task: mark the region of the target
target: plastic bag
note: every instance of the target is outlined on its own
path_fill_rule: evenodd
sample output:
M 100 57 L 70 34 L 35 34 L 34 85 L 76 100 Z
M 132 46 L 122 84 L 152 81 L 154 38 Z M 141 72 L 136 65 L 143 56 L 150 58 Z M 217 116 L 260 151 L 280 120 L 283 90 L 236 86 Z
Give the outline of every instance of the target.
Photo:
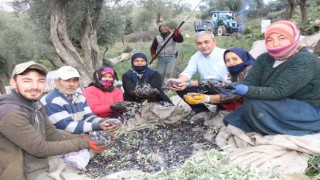
M 90 153 L 89 150 L 85 149 L 82 150 L 77 152 L 73 152 L 63 155 L 62 159 L 63 159 L 65 163 L 69 165 L 79 169 L 82 170 L 87 170 L 84 168 L 88 165 L 90 157 Z

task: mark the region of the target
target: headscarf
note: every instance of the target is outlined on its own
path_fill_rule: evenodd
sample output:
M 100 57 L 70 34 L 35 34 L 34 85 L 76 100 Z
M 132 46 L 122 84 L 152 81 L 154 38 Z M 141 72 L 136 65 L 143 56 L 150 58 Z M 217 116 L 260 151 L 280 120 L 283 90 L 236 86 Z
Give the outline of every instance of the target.
M 149 83 L 150 78 L 153 74 L 155 71 L 148 67 L 148 59 L 146 55 L 143 53 L 140 52 L 133 54 L 131 58 L 131 69 L 126 73 L 135 83 L 138 82 L 138 76 L 141 79 L 143 77 L 145 82 L 148 83 Z M 146 61 L 146 65 L 144 66 L 135 66 L 134 67 L 133 62 L 136 58 L 140 58 L 139 57 L 145 60 Z
M 91 85 L 93 85 L 102 90 L 102 91 L 109 92 L 113 91 L 114 88 L 113 83 L 114 85 L 114 80 L 102 80 L 102 77 L 106 74 L 111 74 L 112 78 L 118 80 L 117 74 L 116 73 L 112 68 L 108 67 L 103 67 L 105 68 L 101 68 L 95 71 L 93 75 L 94 83 Z
M 224 53 L 224 61 L 226 62 L 225 56 L 228 52 L 232 52 L 236 54 L 241 58 L 243 62 L 237 65 L 236 65 L 229 67 L 228 66 L 228 70 L 231 75 L 231 76 L 236 77 L 248 66 L 253 64 L 255 61 L 255 60 L 250 53 L 241 48 L 228 48 Z
M 283 61 L 288 59 L 294 55 L 301 49 L 300 44 L 300 39 L 299 41 L 300 35 L 300 31 L 298 27 L 292 22 L 285 20 L 281 20 L 283 21 L 278 21 L 268 26 L 265 33 L 265 44 L 267 44 L 267 39 L 271 33 L 277 33 L 282 35 L 290 40 L 291 44 L 288 45 L 284 47 L 278 47 L 274 48 L 266 46 L 268 52 L 270 56 L 271 56 L 276 60 Z

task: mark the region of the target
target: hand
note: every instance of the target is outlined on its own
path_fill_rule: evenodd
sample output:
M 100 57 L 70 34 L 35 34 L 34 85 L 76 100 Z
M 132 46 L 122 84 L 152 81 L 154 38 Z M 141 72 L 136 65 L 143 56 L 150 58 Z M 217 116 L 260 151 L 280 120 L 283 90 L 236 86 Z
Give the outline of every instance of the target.
M 157 58 L 156 54 L 154 54 L 151 56 L 151 60 L 153 60 Z
M 108 122 L 104 121 L 99 124 L 100 128 L 104 131 L 113 131 L 118 129 L 118 126 L 114 125 L 110 125 Z
M 114 111 L 125 111 L 126 110 L 126 106 L 125 108 L 124 103 L 120 102 L 117 102 L 115 103 L 111 105 L 110 104 L 110 109 Z
M 178 35 L 179 33 L 180 35 L 180 31 L 177 27 L 174 31 L 174 33 Z
M 176 91 L 181 91 L 185 89 L 189 84 L 188 82 L 182 82 L 177 79 L 173 78 L 171 78 L 167 80 L 166 83 L 167 84 L 172 84 L 172 86 L 167 87 L 171 90 Z
M 90 150 L 99 151 L 100 151 L 104 150 L 108 147 L 110 146 L 107 146 L 105 142 L 101 141 L 97 141 L 91 140 L 89 142 L 89 148 Z
M 241 95 L 243 95 L 247 94 L 248 90 L 248 86 L 246 85 L 241 84 L 237 85 L 230 85 L 232 86 L 231 93 Z M 229 86 L 228 88 L 230 89 Z
M 187 103 L 193 105 L 204 103 L 206 103 L 210 102 L 210 96 L 208 95 L 197 93 L 187 93 L 188 94 L 184 95 L 184 98 Z
M 89 135 L 87 134 L 83 134 L 82 137 L 82 139 L 88 139 L 89 137 Z

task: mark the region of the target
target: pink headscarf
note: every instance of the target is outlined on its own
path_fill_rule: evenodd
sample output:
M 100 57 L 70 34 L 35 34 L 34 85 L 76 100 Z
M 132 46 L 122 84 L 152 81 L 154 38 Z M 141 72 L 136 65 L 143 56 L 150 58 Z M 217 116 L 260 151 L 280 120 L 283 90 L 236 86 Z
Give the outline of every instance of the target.
M 281 20 L 283 21 L 278 21 L 269 25 L 265 33 L 265 44 L 267 44 L 267 39 L 271 33 L 277 33 L 282 35 L 290 40 L 291 44 L 287 46 L 283 47 L 278 47 L 274 48 L 266 46 L 267 49 L 270 56 L 277 60 L 283 61 L 288 59 L 294 55 L 301 49 L 299 37 L 300 37 L 300 31 L 297 26 L 293 23 L 289 21 L 285 20 Z

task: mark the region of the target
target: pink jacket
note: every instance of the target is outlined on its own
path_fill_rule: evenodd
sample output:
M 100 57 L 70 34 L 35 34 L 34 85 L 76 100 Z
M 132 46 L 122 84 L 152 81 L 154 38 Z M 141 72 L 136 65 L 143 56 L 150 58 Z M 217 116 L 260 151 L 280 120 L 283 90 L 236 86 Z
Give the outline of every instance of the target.
M 116 112 L 110 109 L 110 105 L 114 104 L 115 102 L 119 102 L 123 101 L 123 95 L 122 91 L 118 88 L 115 87 L 113 91 L 109 92 L 105 92 L 94 86 L 90 86 L 86 88 L 85 88 L 82 94 L 86 97 L 88 104 L 92 111 L 94 113 L 98 116 L 104 118 L 109 116 L 113 114 L 117 114 L 119 112 Z

